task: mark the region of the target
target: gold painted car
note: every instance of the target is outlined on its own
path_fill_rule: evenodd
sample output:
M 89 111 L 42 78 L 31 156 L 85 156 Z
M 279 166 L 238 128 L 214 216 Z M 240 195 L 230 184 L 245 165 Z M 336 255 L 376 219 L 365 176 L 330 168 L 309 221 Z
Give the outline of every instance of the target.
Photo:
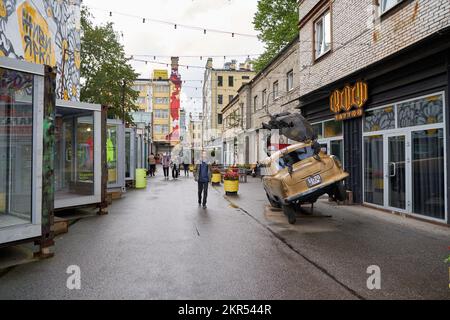
M 261 166 L 261 170 L 263 177 L 263 184 L 270 204 L 274 207 L 283 208 L 283 211 L 288 218 L 289 223 L 294 224 L 296 221 L 296 213 L 302 203 L 314 203 L 322 195 L 327 194 L 333 199 L 337 201 L 344 201 L 346 198 L 346 189 L 343 181 L 349 174 L 344 171 L 338 158 L 332 155 L 327 155 L 320 150 L 320 145 L 314 140 L 307 141 L 294 144 L 273 154 L 262 162 Z

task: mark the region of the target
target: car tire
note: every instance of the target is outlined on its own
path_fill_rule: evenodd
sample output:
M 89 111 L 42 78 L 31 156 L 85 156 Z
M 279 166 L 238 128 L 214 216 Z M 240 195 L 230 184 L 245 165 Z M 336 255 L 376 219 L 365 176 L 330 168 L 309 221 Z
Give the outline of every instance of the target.
M 344 183 L 341 181 L 336 183 L 334 194 L 334 197 L 336 201 L 345 201 L 347 197 L 346 189 Z
M 296 215 L 297 211 L 295 205 L 291 204 L 287 205 L 284 205 L 282 206 L 284 214 L 287 216 L 289 224 L 295 224 L 296 222 Z
M 266 195 L 269 201 L 271 206 L 275 208 L 281 208 L 281 207 L 280 203 L 272 199 L 266 191 Z

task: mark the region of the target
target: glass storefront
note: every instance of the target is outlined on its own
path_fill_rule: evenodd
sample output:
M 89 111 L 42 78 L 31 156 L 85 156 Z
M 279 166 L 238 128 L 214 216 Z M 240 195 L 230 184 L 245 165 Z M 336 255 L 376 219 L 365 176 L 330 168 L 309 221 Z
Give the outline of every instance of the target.
M 377 205 L 402 212 L 415 214 L 444 221 L 446 212 L 445 175 L 444 94 L 435 94 L 429 96 L 418 98 L 388 106 L 367 111 L 364 118 L 364 202 Z
M 364 137 L 364 195 L 365 201 L 373 204 L 382 205 L 384 204 L 384 185 L 383 162 L 383 135 L 374 135 L 372 136 Z
M 442 128 L 438 129 L 424 130 L 412 132 L 412 206 L 413 212 L 424 215 L 428 215 L 435 218 L 444 219 L 445 205 L 444 206 L 445 192 L 445 185 L 444 180 L 445 174 L 444 165 L 444 132 Z
M 94 195 L 94 153 L 95 149 L 94 138 L 94 111 L 63 107 L 57 107 L 55 121 L 55 140 L 56 144 L 55 165 L 55 200 L 59 200 L 73 197 L 75 195 L 83 196 L 90 195 Z
M 336 156 L 340 161 L 344 160 L 343 154 L 344 150 L 343 141 L 343 135 L 342 122 L 340 121 L 331 120 L 323 122 L 317 123 L 312 125 L 314 131 L 317 137 L 317 141 L 321 146 L 323 152 L 332 155 Z
M 117 146 L 118 138 L 118 133 L 117 126 L 113 125 L 107 125 L 107 139 L 106 143 L 107 143 L 106 149 L 107 157 L 108 183 L 109 184 L 116 184 L 118 181 L 118 150 Z
M 33 75 L 21 72 L 0 68 L 2 80 L 0 84 L 0 228 L 32 222 L 32 211 L 33 139 Z

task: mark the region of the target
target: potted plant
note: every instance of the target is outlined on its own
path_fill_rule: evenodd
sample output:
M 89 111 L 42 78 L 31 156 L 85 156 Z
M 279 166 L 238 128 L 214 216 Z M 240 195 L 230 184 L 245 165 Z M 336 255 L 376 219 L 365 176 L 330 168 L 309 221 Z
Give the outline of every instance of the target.
M 230 170 L 225 173 L 224 178 L 224 188 L 225 192 L 227 195 L 232 194 L 237 194 L 239 187 L 239 173 L 234 171 L 235 170 Z
M 215 167 L 212 167 L 212 175 L 211 182 L 213 185 L 217 185 L 221 183 L 221 174 L 220 170 L 217 166 L 213 166 Z

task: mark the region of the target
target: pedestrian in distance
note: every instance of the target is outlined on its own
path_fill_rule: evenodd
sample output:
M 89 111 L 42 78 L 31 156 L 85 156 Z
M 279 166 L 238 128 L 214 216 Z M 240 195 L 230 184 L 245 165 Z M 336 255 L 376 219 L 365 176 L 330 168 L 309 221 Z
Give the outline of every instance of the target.
M 156 159 L 153 153 L 152 152 L 148 158 L 149 168 L 149 174 L 151 177 L 155 176 L 156 166 Z
M 184 161 L 183 161 L 182 165 L 184 170 L 184 175 L 185 177 L 189 177 L 189 164 Z
M 174 180 L 178 178 L 179 174 L 179 164 L 178 157 L 175 156 L 172 161 L 171 163 L 172 171 L 172 177 Z
M 167 152 L 163 155 L 162 160 L 162 164 L 164 173 L 164 177 L 166 180 L 169 179 L 169 169 L 171 161 L 171 158 L 168 152 Z
M 194 171 L 194 178 L 198 185 L 198 205 L 203 207 L 203 209 L 206 209 L 208 190 L 208 185 L 211 180 L 212 174 L 211 166 L 206 161 L 206 151 L 202 151 L 202 158 L 200 163 L 196 164 Z M 203 200 L 202 198 L 203 195 Z

